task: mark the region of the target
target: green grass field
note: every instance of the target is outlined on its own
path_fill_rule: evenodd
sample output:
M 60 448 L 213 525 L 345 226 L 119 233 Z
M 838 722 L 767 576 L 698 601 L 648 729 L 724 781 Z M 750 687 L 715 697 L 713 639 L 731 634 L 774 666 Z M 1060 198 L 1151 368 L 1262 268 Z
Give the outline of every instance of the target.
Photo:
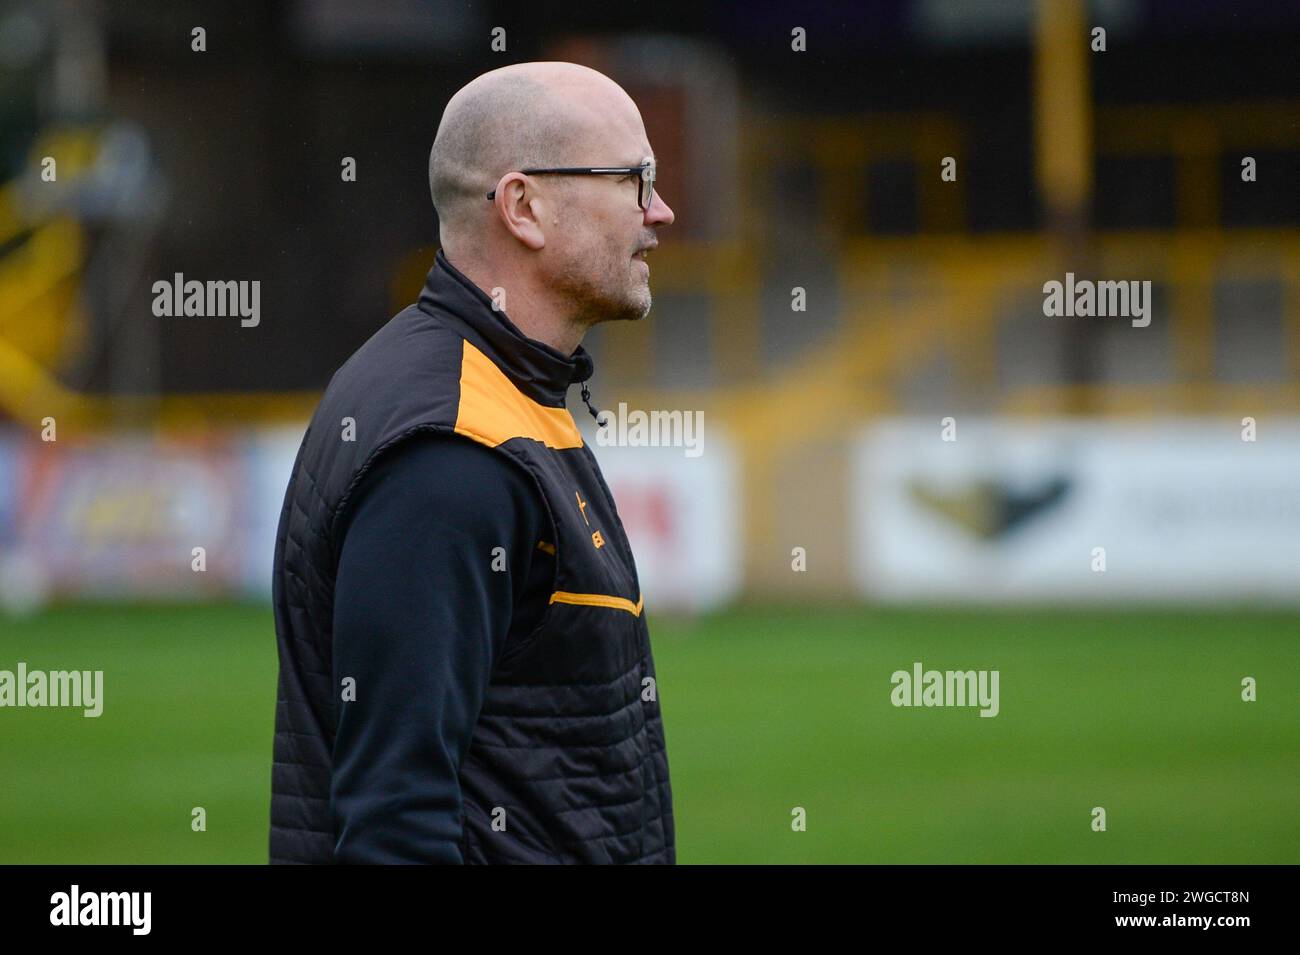
M 1009 611 L 789 607 L 739 610 L 691 621 L 650 616 L 673 780 L 679 862 L 1300 863 L 1300 616 L 1288 613 Z M 67 606 L 24 619 L 0 618 L 0 669 L 104 669 L 105 707 L 98 720 L 67 709 L 0 709 L 0 863 L 260 863 L 265 861 L 277 657 L 270 610 L 245 606 L 149 607 Z M 1000 715 L 981 719 L 974 709 L 894 708 L 889 675 L 917 660 L 934 669 L 999 669 Z M 1258 702 L 1241 702 L 1239 684 L 1246 675 L 1258 680 Z M 191 808 L 207 810 L 207 832 L 191 832 Z M 1107 832 L 1092 832 L 1093 806 L 1107 809 Z M 791 809 L 807 810 L 807 831 L 791 831 Z

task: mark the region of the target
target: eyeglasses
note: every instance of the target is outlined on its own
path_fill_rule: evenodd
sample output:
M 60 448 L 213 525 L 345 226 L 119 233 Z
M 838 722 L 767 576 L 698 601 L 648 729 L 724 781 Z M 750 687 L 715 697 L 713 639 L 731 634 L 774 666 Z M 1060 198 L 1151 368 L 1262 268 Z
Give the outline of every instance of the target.
M 526 175 L 545 174 L 583 175 L 615 175 L 624 176 L 636 174 L 638 178 L 638 205 L 641 210 L 647 210 L 652 201 L 656 171 L 656 163 L 647 157 L 639 166 L 623 167 L 579 167 L 535 168 L 519 170 Z M 496 189 L 486 194 L 488 200 L 494 200 Z

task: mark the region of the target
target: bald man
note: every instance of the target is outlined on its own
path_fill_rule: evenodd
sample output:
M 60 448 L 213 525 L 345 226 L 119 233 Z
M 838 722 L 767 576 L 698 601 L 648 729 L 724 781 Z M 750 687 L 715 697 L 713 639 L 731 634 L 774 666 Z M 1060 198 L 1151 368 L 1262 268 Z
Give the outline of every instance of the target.
M 276 542 L 273 594 L 280 666 L 272 781 L 270 858 L 273 863 L 675 863 L 671 788 L 655 670 L 635 560 L 609 490 L 566 405 L 568 388 L 578 382 L 589 411 L 592 361 L 580 342 L 596 322 L 644 319 L 651 307 L 647 255 L 674 214 L 654 187 L 655 158 L 635 103 L 609 77 L 573 63 L 516 64 L 481 75 L 447 103 L 430 155 L 429 176 L 441 244 L 418 301 L 388 321 L 335 373 L 303 438 L 287 489 Z

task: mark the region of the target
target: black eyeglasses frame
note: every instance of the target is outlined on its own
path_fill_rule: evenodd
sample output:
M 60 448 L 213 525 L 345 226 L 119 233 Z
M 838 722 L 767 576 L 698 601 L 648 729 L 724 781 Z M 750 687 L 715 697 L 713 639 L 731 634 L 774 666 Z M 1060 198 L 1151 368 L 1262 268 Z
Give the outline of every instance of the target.
M 549 174 L 578 175 L 638 175 L 638 207 L 643 211 L 647 210 L 653 199 L 656 165 L 654 161 L 648 160 L 637 166 L 609 167 L 564 167 L 523 169 L 518 171 L 526 175 Z M 488 201 L 495 198 L 496 188 L 486 194 Z

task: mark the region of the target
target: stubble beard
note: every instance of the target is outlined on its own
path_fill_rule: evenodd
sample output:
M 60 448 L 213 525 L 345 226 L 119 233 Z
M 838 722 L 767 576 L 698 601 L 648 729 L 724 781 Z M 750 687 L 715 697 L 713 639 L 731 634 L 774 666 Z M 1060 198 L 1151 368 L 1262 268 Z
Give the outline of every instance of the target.
M 639 321 L 647 316 L 653 303 L 648 281 L 640 274 L 640 268 L 629 255 L 621 263 L 607 255 L 600 260 L 600 268 L 592 271 L 590 258 L 573 261 L 556 279 L 556 287 L 570 304 L 572 321 L 584 329 L 603 322 L 616 321 Z

